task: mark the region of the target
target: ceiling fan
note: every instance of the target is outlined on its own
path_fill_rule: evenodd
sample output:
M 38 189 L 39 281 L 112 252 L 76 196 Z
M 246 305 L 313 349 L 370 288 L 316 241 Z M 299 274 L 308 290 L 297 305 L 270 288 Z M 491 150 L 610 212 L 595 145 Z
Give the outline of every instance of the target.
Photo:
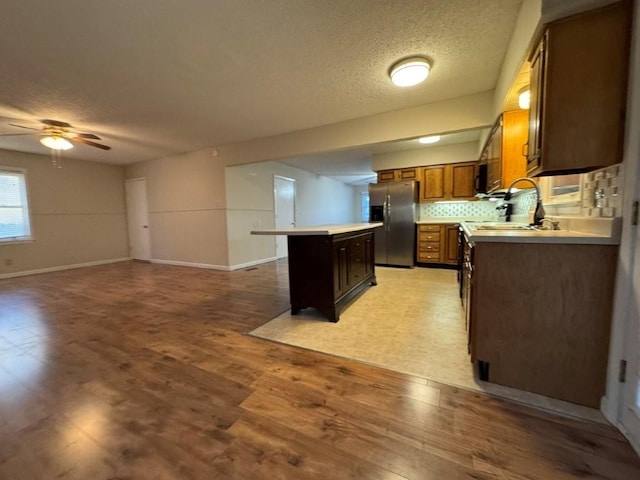
M 20 133 L 0 134 L 0 136 L 33 135 L 41 135 L 40 143 L 53 150 L 65 150 L 73 148 L 73 143 L 79 143 L 109 151 L 111 147 L 93 141 L 101 138 L 91 133 L 84 133 L 76 132 L 70 124 L 65 122 L 49 119 L 39 120 L 44 126 L 40 128 L 29 127 L 10 123 L 9 125 L 16 127 L 35 131 L 32 133 Z

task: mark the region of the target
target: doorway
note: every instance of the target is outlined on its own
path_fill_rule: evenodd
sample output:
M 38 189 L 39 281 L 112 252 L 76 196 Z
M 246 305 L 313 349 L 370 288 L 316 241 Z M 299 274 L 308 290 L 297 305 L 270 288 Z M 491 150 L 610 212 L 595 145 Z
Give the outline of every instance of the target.
M 146 178 L 138 178 L 125 181 L 126 204 L 128 225 L 130 254 L 131 258 L 138 260 L 147 261 L 151 261 L 151 251 L 147 199 Z
M 295 227 L 295 180 L 290 178 L 274 175 L 274 206 L 275 228 L 279 229 Z M 287 236 L 276 236 L 276 258 L 288 257 Z
M 628 313 L 623 357 L 627 362 L 624 374 L 625 380 L 622 390 L 622 401 L 621 424 L 624 432 L 636 450 L 640 453 L 640 320 L 640 232 L 636 227 L 634 243 L 634 254 L 631 284 L 631 299 Z

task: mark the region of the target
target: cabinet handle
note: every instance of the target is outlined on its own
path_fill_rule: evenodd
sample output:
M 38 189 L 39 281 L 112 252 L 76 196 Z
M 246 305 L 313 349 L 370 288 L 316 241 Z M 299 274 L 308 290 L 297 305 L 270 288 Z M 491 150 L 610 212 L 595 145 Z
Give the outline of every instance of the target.
M 522 152 L 522 156 L 526 157 L 528 156 L 528 152 L 529 148 L 528 149 L 529 143 L 527 142 L 523 144 L 521 154 Z

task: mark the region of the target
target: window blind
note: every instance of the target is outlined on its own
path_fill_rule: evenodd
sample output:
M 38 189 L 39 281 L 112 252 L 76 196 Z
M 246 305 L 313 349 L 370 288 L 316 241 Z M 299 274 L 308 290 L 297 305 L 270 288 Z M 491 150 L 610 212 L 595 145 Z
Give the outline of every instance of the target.
M 5 170 L 0 169 L 0 242 L 30 239 L 31 235 L 27 196 L 25 175 L 24 171 Z

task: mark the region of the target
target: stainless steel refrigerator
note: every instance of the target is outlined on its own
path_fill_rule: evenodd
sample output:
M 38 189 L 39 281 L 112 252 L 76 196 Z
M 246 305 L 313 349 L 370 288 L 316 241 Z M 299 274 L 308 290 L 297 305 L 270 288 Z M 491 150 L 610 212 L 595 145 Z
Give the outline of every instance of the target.
M 373 184 L 369 184 L 370 208 L 370 222 L 384 222 L 383 227 L 374 229 L 375 241 L 375 263 L 383 265 L 414 267 L 416 205 L 418 194 L 418 186 L 417 181 L 408 181 Z

